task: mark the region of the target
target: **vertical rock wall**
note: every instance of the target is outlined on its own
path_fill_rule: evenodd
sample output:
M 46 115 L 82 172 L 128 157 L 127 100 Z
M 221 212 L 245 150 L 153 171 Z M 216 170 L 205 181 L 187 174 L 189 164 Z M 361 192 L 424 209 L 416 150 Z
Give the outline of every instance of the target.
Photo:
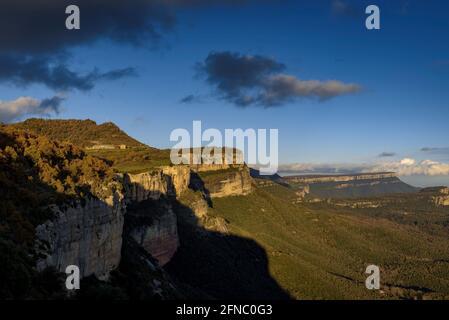
M 78 265 L 82 278 L 93 274 L 102 279 L 107 278 L 110 271 L 117 267 L 120 261 L 125 207 L 122 194 L 116 193 L 106 200 L 90 198 L 78 200 L 71 206 L 53 206 L 54 218 L 36 227 L 37 247 L 40 254 L 37 264 L 38 271 L 51 266 L 64 273 L 68 265 Z

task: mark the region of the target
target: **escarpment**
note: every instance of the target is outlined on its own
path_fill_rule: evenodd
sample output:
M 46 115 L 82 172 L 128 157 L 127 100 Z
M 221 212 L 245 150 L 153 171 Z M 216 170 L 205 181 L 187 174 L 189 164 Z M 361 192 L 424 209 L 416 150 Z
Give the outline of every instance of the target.
M 354 198 L 379 196 L 394 193 L 416 193 L 419 189 L 405 183 L 398 178 L 395 173 L 387 172 L 383 173 L 368 173 L 348 175 L 315 175 L 293 176 L 286 176 L 282 179 L 294 188 L 309 186 L 309 195 L 312 197 L 317 197 L 322 199 L 327 198 Z
M 145 200 L 151 199 L 156 200 L 162 196 L 175 197 L 188 189 L 190 182 L 190 169 L 185 166 L 177 166 L 175 167 L 164 167 L 152 170 L 152 171 L 135 174 L 126 173 L 122 175 L 123 183 L 125 190 L 127 202 L 135 201 L 139 202 Z
M 295 183 L 302 183 L 311 184 L 315 183 L 336 182 L 342 182 L 363 180 L 367 180 L 388 179 L 397 177 L 395 173 L 391 172 L 386 172 L 384 173 L 368 173 L 364 174 L 342 175 L 314 175 L 294 176 L 290 176 L 284 177 L 287 181 Z
M 127 234 L 158 261 L 160 265 L 164 265 L 169 261 L 176 251 L 179 245 L 179 239 L 177 229 L 177 218 L 172 209 L 170 199 L 175 199 L 186 190 L 188 189 L 190 182 L 190 168 L 183 166 L 175 167 L 162 167 L 149 172 L 134 174 L 123 174 L 122 179 L 128 206 L 127 218 L 130 223 L 130 227 Z
M 71 264 L 79 267 L 81 279 L 94 275 L 97 279 L 114 281 L 113 271 L 122 272 L 124 243 L 148 254 L 161 266 L 169 262 L 182 244 L 178 230 L 178 222 L 186 217 L 178 212 L 181 205 L 194 216 L 193 222 L 197 231 L 212 230 L 227 234 L 227 221 L 208 215 L 213 198 L 249 194 L 252 190 L 252 180 L 246 165 L 182 165 L 174 166 L 162 165 L 143 169 L 141 173 L 124 172 L 116 168 L 113 156 L 135 157 L 133 152 L 141 152 L 141 146 L 122 150 L 106 151 L 98 155 L 67 142 L 59 142 L 40 135 L 34 135 L 10 126 L 1 128 L 0 151 L 1 179 L 7 193 L 3 193 L 5 211 L 18 212 L 26 229 L 32 221 L 29 234 L 21 229 L 13 219 L 6 221 L 6 240 L 18 238 L 17 244 L 24 238 L 29 239 L 30 256 L 35 259 L 25 264 L 34 270 L 41 271 L 52 267 L 63 274 Z M 180 198 L 187 194 L 194 194 L 194 202 L 181 204 Z M 21 202 L 14 201 L 14 196 L 20 193 L 25 201 Z
M 214 226 L 218 223 L 207 218 L 208 198 L 221 197 L 237 195 L 246 195 L 252 191 L 252 181 L 247 167 L 243 165 L 230 167 L 224 170 L 219 166 L 207 165 L 207 170 L 203 172 L 206 168 L 183 166 L 161 167 L 149 172 L 134 174 L 123 174 L 122 178 L 126 201 L 128 205 L 127 216 L 127 221 L 130 221 L 129 236 L 159 261 L 160 266 L 166 264 L 173 257 L 181 242 L 178 235 L 177 224 L 178 217 L 174 212 L 172 204 L 187 191 L 193 188 L 200 192 L 203 196 L 196 196 L 197 200 L 189 203 L 188 207 L 199 221 L 205 221 Z M 224 226 L 220 224 L 220 230 L 226 230 Z
M 223 170 L 219 170 L 199 172 L 194 176 L 192 183 L 197 188 L 202 189 L 211 198 L 218 198 L 230 196 L 247 195 L 253 191 L 253 181 L 250 175 L 249 168 L 245 165 L 239 165 L 241 166 L 236 166 Z
M 421 193 L 426 194 L 432 194 L 431 201 L 434 205 L 439 206 L 449 206 L 449 188 L 447 187 L 432 187 L 428 188 L 421 189 Z
M 50 140 L 43 136 L 39 136 L 9 127 L 0 127 L 0 176 L 3 212 L 2 216 L 0 238 L 25 248 L 33 259 L 18 268 L 28 268 L 32 262 L 39 271 L 51 266 L 63 273 L 68 265 L 75 265 L 79 267 L 81 276 L 95 275 L 100 278 L 107 278 L 110 271 L 118 266 L 121 257 L 122 237 L 125 209 L 124 197 L 121 183 L 115 178 L 113 170 L 105 161 L 88 155 L 81 149 L 73 145 Z
M 149 172 L 134 174 L 121 174 L 117 176 L 120 186 L 114 194 L 104 199 L 89 196 L 68 204 L 51 206 L 53 217 L 36 227 L 36 246 L 39 250 L 38 269 L 42 270 L 48 267 L 54 267 L 63 273 L 68 265 L 78 265 L 82 277 L 93 275 L 105 280 L 120 263 L 122 238 L 128 236 L 155 258 L 162 267 L 170 260 L 180 245 L 177 227 L 177 217 L 171 204 L 190 187 L 193 172 L 188 166 L 176 166 L 174 167 L 162 167 Z M 247 167 L 231 170 L 206 171 L 205 185 L 211 197 L 219 197 L 248 194 L 251 190 L 251 181 Z M 192 210 L 201 218 L 207 217 L 207 203 L 199 200 L 200 210 L 197 203 L 192 203 Z M 110 186 L 101 187 L 107 190 Z
M 71 205 L 58 206 L 53 204 L 51 208 L 55 217 L 36 227 L 36 247 L 42 249 L 37 264 L 38 271 L 50 266 L 64 273 L 67 266 L 74 265 L 79 267 L 81 277 L 95 275 L 100 279 L 108 278 L 109 272 L 116 268 L 120 263 L 122 243 L 122 237 L 125 209 L 124 199 L 121 193 L 117 192 L 106 200 L 89 197 L 76 201 Z

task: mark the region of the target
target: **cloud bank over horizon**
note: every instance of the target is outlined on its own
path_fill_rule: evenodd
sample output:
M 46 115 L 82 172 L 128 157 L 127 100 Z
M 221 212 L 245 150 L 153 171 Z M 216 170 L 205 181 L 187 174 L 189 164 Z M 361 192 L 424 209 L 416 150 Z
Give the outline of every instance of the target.
M 387 161 L 363 164 L 339 163 L 320 164 L 304 163 L 283 164 L 279 166 L 279 173 L 288 175 L 297 174 L 351 174 L 377 172 L 394 172 L 399 176 L 416 176 L 420 175 L 427 176 L 449 176 L 449 163 L 440 162 L 431 160 L 424 160 L 420 161 L 410 158 L 404 158 L 397 161 Z

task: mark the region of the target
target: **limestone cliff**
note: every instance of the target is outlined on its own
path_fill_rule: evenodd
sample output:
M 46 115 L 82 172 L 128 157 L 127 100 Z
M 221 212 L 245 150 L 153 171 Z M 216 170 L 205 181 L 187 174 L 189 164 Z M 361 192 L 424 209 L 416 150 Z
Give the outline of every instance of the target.
M 177 250 L 180 244 L 177 227 L 177 217 L 172 208 L 171 201 L 177 198 L 189 189 L 193 170 L 187 166 L 177 166 L 173 167 L 162 167 L 149 172 L 134 174 L 122 174 L 117 176 L 120 187 L 109 198 L 102 199 L 90 196 L 74 201 L 69 205 L 51 206 L 54 217 L 36 228 L 36 246 L 40 255 L 37 265 L 39 270 L 52 266 L 63 273 L 68 265 L 79 265 L 82 278 L 93 274 L 102 279 L 108 278 L 109 272 L 117 267 L 120 262 L 125 213 L 128 224 L 126 232 L 133 240 L 155 258 L 162 267 L 170 260 Z M 252 181 L 246 165 L 225 170 L 209 167 L 205 174 L 204 184 L 210 197 L 222 197 L 236 195 L 246 195 L 252 191 Z M 226 229 L 223 222 L 217 227 L 217 222 L 207 218 L 207 202 L 201 199 L 191 207 L 197 216 L 202 218 L 210 224 L 223 231 Z M 104 185 L 103 189 L 111 188 Z
M 75 265 L 79 267 L 81 276 L 85 277 L 93 274 L 101 279 L 108 278 L 109 272 L 117 267 L 120 261 L 121 254 L 122 236 L 125 208 L 122 194 L 118 192 L 104 200 L 91 197 L 75 201 L 72 205 L 50 206 L 54 214 L 54 218 L 36 227 L 36 235 L 37 239 L 36 246 L 39 250 L 40 256 L 37 262 L 37 269 L 41 270 L 51 266 L 62 272 L 70 265 Z
M 138 174 L 124 174 L 122 177 L 126 200 L 128 204 L 128 216 L 131 226 L 128 232 L 131 237 L 142 247 L 155 258 L 157 259 L 160 265 L 164 265 L 169 261 L 176 251 L 179 245 L 179 239 L 177 231 L 177 218 L 172 209 L 170 202 L 165 200 L 170 198 L 174 199 L 178 197 L 188 189 L 190 182 L 190 169 L 186 166 L 167 167 L 169 166 L 156 169 L 152 171 Z
M 190 169 L 185 166 L 177 166 L 175 167 L 162 167 L 149 172 L 134 174 L 129 174 L 127 173 L 122 175 L 123 183 L 125 190 L 127 202 L 135 201 L 139 202 L 145 200 L 151 199 L 156 200 L 163 196 L 175 197 L 188 189 L 190 182 Z
M 436 195 L 433 197 L 432 198 L 434 204 L 438 206 L 449 206 L 449 188 L 445 187 L 439 189 L 437 195 Z
M 228 196 L 245 195 L 251 193 L 253 188 L 252 179 L 250 175 L 248 167 L 245 165 L 241 165 L 225 170 L 207 171 L 199 174 L 197 180 L 192 182 L 197 185 L 202 184 L 204 185 L 202 187 L 210 198 L 219 198 Z

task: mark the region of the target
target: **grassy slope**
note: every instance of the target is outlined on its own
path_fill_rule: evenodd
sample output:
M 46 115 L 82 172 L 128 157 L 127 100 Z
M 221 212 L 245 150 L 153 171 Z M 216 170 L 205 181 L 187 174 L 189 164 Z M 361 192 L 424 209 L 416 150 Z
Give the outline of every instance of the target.
M 405 289 L 409 288 L 437 291 L 431 296 L 436 298 L 449 293 L 449 244 L 445 236 L 433 236 L 414 226 L 396 223 L 388 219 L 351 214 L 348 210 L 328 207 L 290 204 L 295 195 L 287 188 L 279 186 L 259 188 L 250 196 L 215 199 L 212 214 L 225 218 L 230 224 L 230 229 L 233 234 L 253 239 L 267 251 L 270 272 L 280 285 L 296 298 L 394 298 L 416 296 L 418 291 Z M 386 293 L 368 291 L 364 285 L 365 269 L 368 264 L 375 264 L 381 267 L 381 283 Z

